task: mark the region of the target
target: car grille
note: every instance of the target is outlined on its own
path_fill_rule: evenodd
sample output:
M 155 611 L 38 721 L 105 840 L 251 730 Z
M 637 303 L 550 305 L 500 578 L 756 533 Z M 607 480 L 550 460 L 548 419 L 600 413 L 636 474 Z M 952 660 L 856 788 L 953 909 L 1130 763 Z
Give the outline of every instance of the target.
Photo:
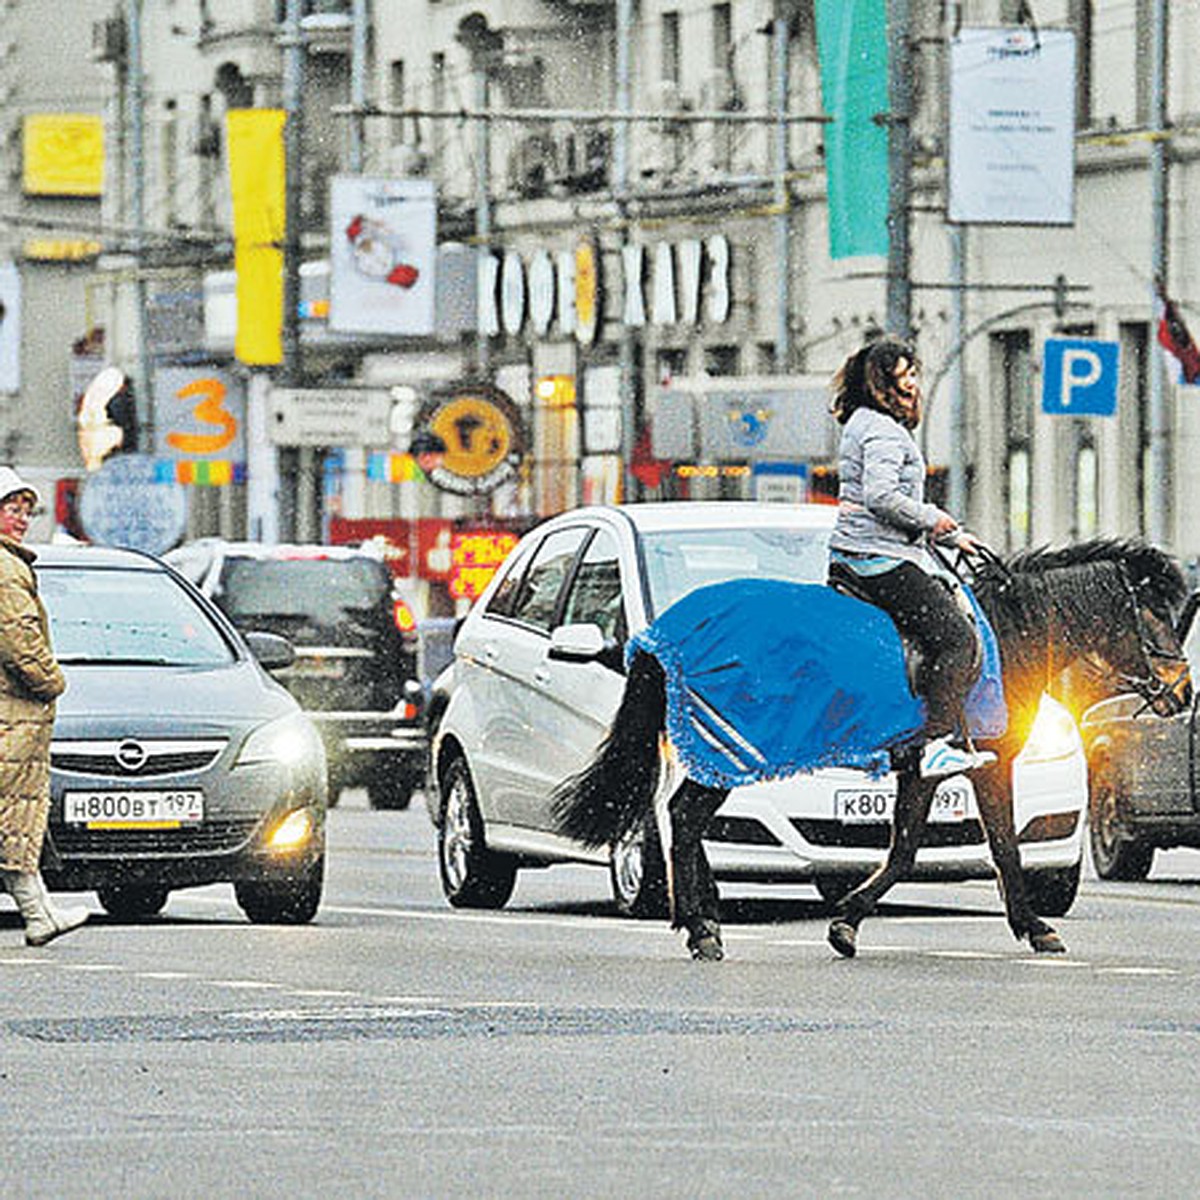
M 227 744 L 225 739 L 209 739 L 201 741 L 143 741 L 135 743 L 141 752 L 130 754 L 129 747 L 134 744 L 133 738 L 117 741 L 62 741 L 53 743 L 51 749 L 51 767 L 61 772 L 99 776 L 142 778 L 204 771 L 217 760 Z M 143 754 L 144 758 L 140 766 L 134 765 Z
M 195 827 L 172 829 L 114 829 L 92 830 L 83 827 L 56 825 L 53 830 L 54 847 L 62 857 L 161 856 L 230 852 L 240 848 L 251 835 L 258 823 L 259 817 L 209 820 Z
M 793 819 L 792 824 L 810 844 L 829 847 L 885 849 L 891 844 L 891 826 L 889 822 L 845 823 L 831 820 Z M 922 832 L 920 842 L 921 848 L 931 848 L 976 845 L 985 842 L 985 835 L 980 821 L 974 819 L 964 822 L 927 824 Z

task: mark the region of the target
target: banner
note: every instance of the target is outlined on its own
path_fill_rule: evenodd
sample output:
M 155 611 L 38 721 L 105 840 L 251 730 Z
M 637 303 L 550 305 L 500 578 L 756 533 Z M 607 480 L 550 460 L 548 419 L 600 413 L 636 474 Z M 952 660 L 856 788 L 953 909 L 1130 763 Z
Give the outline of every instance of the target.
M 433 181 L 339 176 L 331 182 L 330 285 L 329 327 L 334 330 L 395 335 L 433 335 L 434 329 L 436 242 L 436 195 Z
M 79 197 L 101 197 L 103 190 L 104 164 L 104 125 L 102 116 L 80 113 L 32 113 L 25 116 L 23 122 L 22 188 L 26 195 L 53 195 Z
M 834 259 L 888 253 L 888 154 L 886 126 L 876 123 L 875 117 L 889 110 L 886 0 L 816 0 L 817 32 L 823 108 L 834 120 L 824 128 L 830 256 Z
M 1074 220 L 1075 34 L 1065 29 L 963 29 L 950 45 L 950 102 L 948 156 L 948 217 L 951 222 L 1039 225 L 1070 225 Z
M 253 365 L 276 365 L 282 361 L 283 247 L 285 232 L 285 164 L 283 138 L 285 112 L 271 109 L 238 109 L 227 113 L 227 142 L 233 212 L 237 307 L 235 355 L 242 363 Z

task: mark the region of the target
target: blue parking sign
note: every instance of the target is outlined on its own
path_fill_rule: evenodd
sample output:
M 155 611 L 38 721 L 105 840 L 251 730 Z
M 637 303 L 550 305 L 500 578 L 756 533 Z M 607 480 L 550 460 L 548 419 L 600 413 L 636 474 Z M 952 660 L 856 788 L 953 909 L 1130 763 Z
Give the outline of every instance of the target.
M 1064 338 L 1047 338 L 1044 344 L 1042 410 L 1047 414 L 1085 416 L 1114 416 L 1117 406 L 1119 343 L 1092 339 Z

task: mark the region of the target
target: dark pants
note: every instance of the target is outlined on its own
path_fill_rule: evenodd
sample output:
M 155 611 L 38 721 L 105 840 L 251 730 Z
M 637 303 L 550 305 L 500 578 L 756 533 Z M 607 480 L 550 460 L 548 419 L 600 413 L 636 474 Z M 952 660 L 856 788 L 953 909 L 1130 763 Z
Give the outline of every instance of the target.
M 965 699 L 980 670 L 975 630 L 944 583 L 912 563 L 906 562 L 876 575 L 860 574 L 835 561 L 830 566 L 830 583 L 845 580 L 852 590 L 888 613 L 902 635 L 918 647 L 921 657 L 915 686 L 927 703 L 926 733 L 931 738 L 951 733 L 959 726 Z

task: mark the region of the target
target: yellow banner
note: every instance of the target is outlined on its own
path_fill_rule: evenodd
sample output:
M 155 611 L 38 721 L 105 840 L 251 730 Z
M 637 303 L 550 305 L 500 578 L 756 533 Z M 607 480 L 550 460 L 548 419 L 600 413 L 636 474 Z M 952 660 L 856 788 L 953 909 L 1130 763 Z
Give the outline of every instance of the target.
M 285 162 L 283 140 L 285 112 L 273 109 L 240 109 L 227 112 L 227 139 L 234 226 L 237 311 L 235 355 L 242 362 L 253 365 L 274 365 L 282 362 L 283 244 L 285 233 Z
M 102 117 L 94 115 L 73 113 L 43 113 L 25 115 L 23 125 L 23 191 L 30 195 L 56 195 L 98 197 L 102 195 L 104 170 L 104 131 Z

